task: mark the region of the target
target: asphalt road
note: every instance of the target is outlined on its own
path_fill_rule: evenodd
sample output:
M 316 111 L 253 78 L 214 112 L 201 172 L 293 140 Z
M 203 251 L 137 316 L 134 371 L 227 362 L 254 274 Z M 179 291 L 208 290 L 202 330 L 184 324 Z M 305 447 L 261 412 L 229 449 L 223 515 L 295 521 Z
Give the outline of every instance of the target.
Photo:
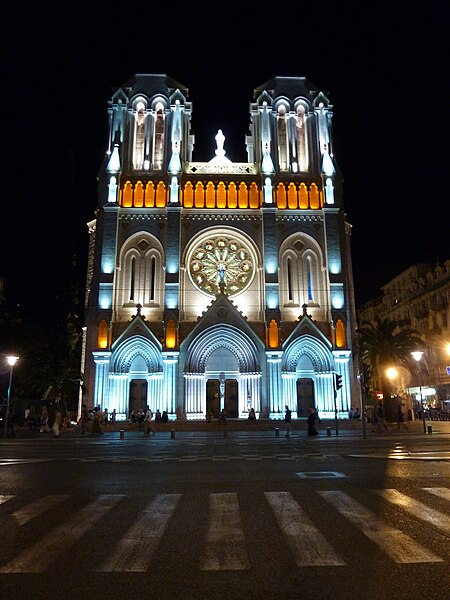
M 375 600 L 450 600 L 450 423 L 435 424 L 433 435 L 397 431 L 383 435 L 370 434 L 365 440 L 356 431 L 340 436 L 309 438 L 301 431 L 288 438 L 269 432 L 223 432 L 158 433 L 148 439 L 138 432 L 119 437 L 118 432 L 98 436 L 55 438 L 46 433 L 25 439 L 8 439 L 0 441 L 0 599 L 107 599 L 150 598 L 194 600 L 227 599 Z

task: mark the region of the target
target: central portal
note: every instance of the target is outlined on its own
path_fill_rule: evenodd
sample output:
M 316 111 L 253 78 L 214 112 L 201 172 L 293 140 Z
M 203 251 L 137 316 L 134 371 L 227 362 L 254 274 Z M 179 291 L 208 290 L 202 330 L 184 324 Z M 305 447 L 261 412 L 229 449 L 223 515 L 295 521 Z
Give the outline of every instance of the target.
M 225 379 L 224 406 L 228 418 L 238 418 L 238 383 L 236 379 Z M 206 387 L 206 410 L 212 412 L 214 418 L 218 418 L 220 411 L 220 379 L 208 379 Z

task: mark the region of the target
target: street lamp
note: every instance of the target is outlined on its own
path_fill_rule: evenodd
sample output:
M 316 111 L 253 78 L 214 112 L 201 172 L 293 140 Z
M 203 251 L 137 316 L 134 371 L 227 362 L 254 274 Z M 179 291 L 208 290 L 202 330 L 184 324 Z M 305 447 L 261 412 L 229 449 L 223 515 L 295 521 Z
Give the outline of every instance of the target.
M 420 397 L 421 408 L 423 425 L 423 432 L 426 433 L 426 429 L 425 414 L 423 405 L 422 386 L 422 380 L 420 364 L 423 355 L 423 351 L 412 351 L 411 354 L 416 362 L 417 362 L 418 368 L 419 381 Z
M 7 401 L 6 412 L 4 416 L 4 439 L 7 435 L 7 426 L 9 414 L 9 410 L 11 394 L 12 382 L 13 370 L 18 358 L 17 356 L 7 356 L 6 361 L 10 367 L 9 386 L 8 384 Z

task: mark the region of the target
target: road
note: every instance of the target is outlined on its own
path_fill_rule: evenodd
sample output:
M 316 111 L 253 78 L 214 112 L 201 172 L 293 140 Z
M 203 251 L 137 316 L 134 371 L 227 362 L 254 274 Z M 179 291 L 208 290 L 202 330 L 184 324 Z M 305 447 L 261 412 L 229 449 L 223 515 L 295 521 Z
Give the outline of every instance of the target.
M 120 439 L 117 433 L 98 436 L 55 438 L 45 434 L 0 441 L 0 540 L 0 596 L 3 600 L 28 598 L 95 599 L 152 598 L 193 600 L 234 599 L 368 600 L 382 598 L 393 600 L 450 600 L 450 427 L 436 425 L 433 435 L 397 432 L 362 439 L 360 435 L 306 437 L 303 431 L 277 437 L 271 432 L 196 432 L 158 433 L 148 438 L 135 431 Z

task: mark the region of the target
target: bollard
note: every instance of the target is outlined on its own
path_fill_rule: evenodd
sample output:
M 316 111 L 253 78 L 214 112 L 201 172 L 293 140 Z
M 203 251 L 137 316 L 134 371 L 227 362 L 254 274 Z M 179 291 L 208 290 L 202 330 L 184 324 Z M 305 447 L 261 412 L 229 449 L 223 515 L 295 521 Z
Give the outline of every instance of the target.
M 432 427 L 433 426 L 429 425 L 428 424 L 427 429 L 428 434 L 432 434 Z
M 331 437 L 331 428 L 329 427 L 326 428 L 327 433 L 327 437 Z
M 125 432 L 122 428 L 120 431 L 120 439 L 124 439 L 124 434 Z
M 275 428 L 275 437 L 279 437 L 279 428 Z
M 172 439 L 175 438 L 175 430 L 171 430 L 171 437 Z

